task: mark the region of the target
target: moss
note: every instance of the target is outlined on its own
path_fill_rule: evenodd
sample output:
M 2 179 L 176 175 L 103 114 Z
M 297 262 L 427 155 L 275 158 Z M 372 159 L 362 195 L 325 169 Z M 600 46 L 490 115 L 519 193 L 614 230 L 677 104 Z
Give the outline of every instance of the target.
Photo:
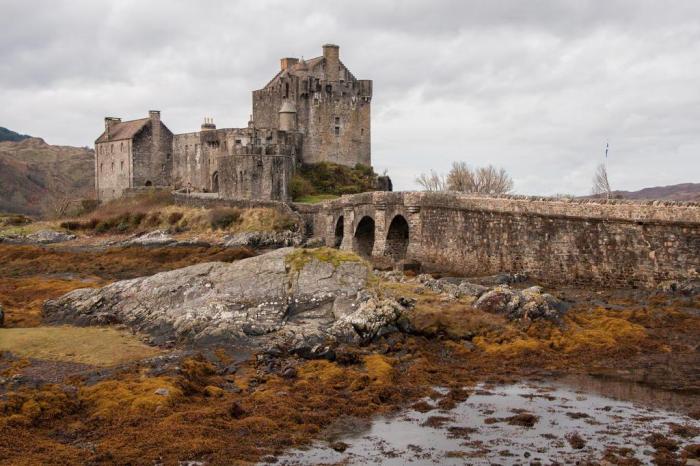
M 342 251 L 336 249 L 325 247 L 311 249 L 297 249 L 286 256 L 285 261 L 291 272 L 298 272 L 314 259 L 323 262 L 331 264 L 335 267 L 347 262 L 355 262 L 360 263 L 364 261 L 361 258 L 352 252 Z
M 377 183 L 377 175 L 371 167 L 358 164 L 354 168 L 328 162 L 314 164 L 303 164 L 295 173 L 290 184 L 290 190 L 293 200 L 298 201 L 308 196 L 353 194 L 375 190 Z

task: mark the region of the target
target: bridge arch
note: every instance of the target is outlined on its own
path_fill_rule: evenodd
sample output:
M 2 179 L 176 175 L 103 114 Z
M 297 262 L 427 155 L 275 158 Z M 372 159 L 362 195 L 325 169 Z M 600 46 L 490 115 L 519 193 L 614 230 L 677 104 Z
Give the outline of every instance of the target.
M 336 222 L 334 233 L 334 247 L 339 248 L 342 243 L 344 235 L 344 215 L 340 215 Z
M 394 216 L 387 231 L 385 246 L 385 255 L 391 257 L 392 260 L 397 261 L 405 259 L 408 247 L 410 230 L 408 222 L 403 215 L 397 214 L 399 215 Z
M 371 257 L 374 246 L 375 238 L 375 222 L 373 218 L 369 216 L 365 216 L 358 222 L 353 239 L 353 251 L 363 257 Z

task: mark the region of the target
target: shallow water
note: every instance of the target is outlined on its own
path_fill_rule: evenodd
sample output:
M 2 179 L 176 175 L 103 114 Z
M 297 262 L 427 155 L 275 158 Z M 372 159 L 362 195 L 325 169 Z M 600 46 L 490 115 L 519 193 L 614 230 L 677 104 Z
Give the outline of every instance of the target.
M 654 451 L 646 438 L 655 431 L 679 442 L 680 446 L 700 442 L 700 436 L 682 438 L 671 433 L 669 423 L 686 424 L 700 428 L 699 422 L 672 410 L 686 408 L 694 399 L 648 389 L 638 385 L 578 378 L 546 382 L 532 382 L 495 386 L 478 385 L 468 399 L 447 412 L 437 409 L 424 413 L 409 409 L 394 417 L 377 419 L 365 425 L 354 423 L 330 435 L 329 441 L 317 443 L 307 450 L 295 450 L 280 458 L 280 464 L 385 464 L 389 465 L 418 464 L 529 464 L 535 460 L 547 465 L 552 462 L 571 463 L 582 460 L 600 460 L 606 447 L 626 447 L 634 449 L 634 457 L 650 465 Z M 511 425 L 504 419 L 523 411 L 539 417 L 532 427 Z M 575 432 L 586 442 L 584 447 L 575 450 L 566 438 Z M 329 447 L 333 441 L 341 441 L 349 445 L 344 452 L 338 452 Z M 423 423 L 436 416 L 444 417 L 442 426 L 429 421 L 430 426 Z

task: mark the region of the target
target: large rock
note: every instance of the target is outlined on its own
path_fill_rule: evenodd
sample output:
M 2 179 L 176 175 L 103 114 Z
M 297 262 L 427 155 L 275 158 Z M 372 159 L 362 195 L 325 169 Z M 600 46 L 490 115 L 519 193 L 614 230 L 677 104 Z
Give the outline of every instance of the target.
M 228 236 L 224 238 L 224 245 L 228 247 L 272 248 L 298 246 L 302 243 L 303 238 L 299 232 L 294 232 L 287 229 L 282 231 L 261 231 L 243 232 Z
M 14 243 L 19 244 L 50 244 L 70 241 L 76 239 L 75 235 L 52 230 L 42 230 L 26 235 L 8 235 L 0 238 L 0 242 Z
M 130 246 L 163 246 L 175 244 L 176 240 L 168 233 L 162 230 L 155 230 L 135 237 L 125 241 L 124 244 Z
M 566 311 L 566 304 L 549 294 L 543 293 L 541 287 L 535 286 L 522 290 L 512 289 L 505 284 L 494 288 L 482 294 L 474 304 L 476 308 L 488 312 L 506 315 L 511 320 L 519 320 L 523 319 L 530 320 L 543 319 L 556 320 Z
M 332 262 L 317 258 L 312 251 L 304 253 L 303 260 L 290 261 L 291 256 L 298 258 L 299 249 L 286 248 L 233 263 L 205 263 L 141 278 L 116 282 L 100 289 L 78 289 L 44 305 L 44 318 L 51 323 L 70 323 L 80 325 L 125 324 L 135 330 L 149 333 L 157 342 L 171 340 L 202 342 L 224 339 L 252 338 L 276 332 L 284 327 L 295 328 L 302 334 L 333 336 L 319 331 L 332 325 L 336 320 L 333 314 L 333 304 L 336 300 L 357 297 L 366 285 L 370 272 L 367 264 L 357 259 Z M 367 317 L 348 318 L 351 326 L 357 324 L 359 340 L 380 333 L 380 318 L 358 307 Z

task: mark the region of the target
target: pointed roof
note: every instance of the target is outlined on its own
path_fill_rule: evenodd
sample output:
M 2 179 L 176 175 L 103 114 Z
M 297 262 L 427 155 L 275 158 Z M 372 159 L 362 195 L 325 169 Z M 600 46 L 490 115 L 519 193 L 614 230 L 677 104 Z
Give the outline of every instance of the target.
M 100 143 L 119 140 L 131 139 L 149 123 L 150 118 L 145 118 L 134 120 L 121 122 L 112 124 L 109 133 L 109 138 L 106 131 L 102 133 L 95 143 Z

